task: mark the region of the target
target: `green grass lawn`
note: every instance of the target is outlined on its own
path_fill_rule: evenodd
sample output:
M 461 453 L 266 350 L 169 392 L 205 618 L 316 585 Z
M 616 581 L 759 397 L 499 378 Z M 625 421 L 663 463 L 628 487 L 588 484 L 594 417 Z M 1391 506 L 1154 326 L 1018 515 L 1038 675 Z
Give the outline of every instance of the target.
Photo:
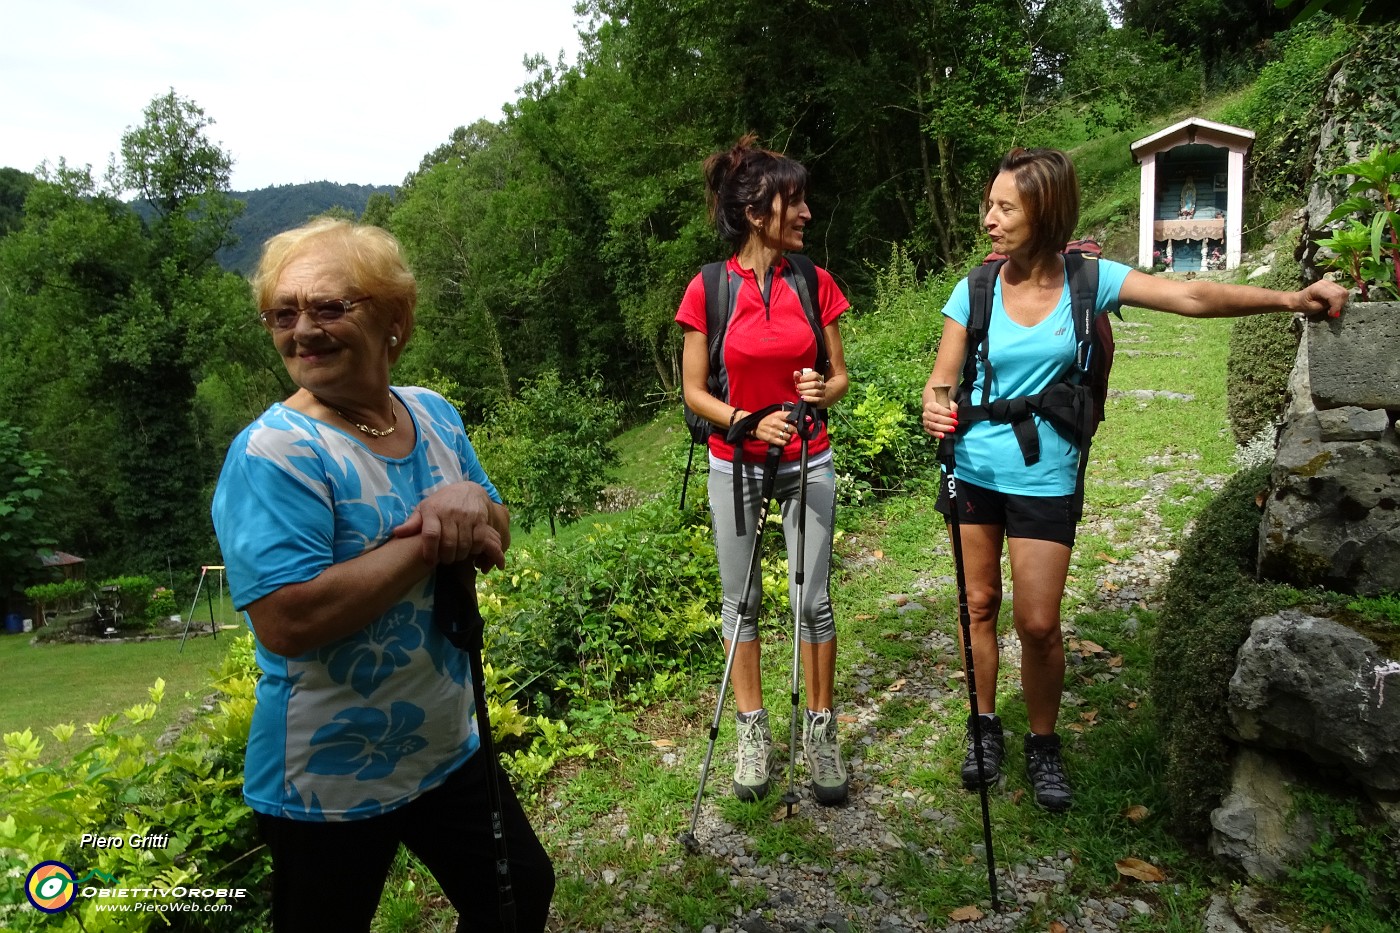
M 239 632 L 227 629 L 214 638 L 206 625 L 202 634 L 189 636 L 181 650 L 180 639 L 72 644 L 35 644 L 32 635 L 0 635 L 0 681 L 4 686 L 5 703 L 0 703 L 0 735 L 28 728 L 47 745 L 45 760 L 57 750 L 48 731 L 54 725 L 71 722 L 80 728 L 74 742 L 81 740 L 83 725 L 149 700 L 148 690 L 159 677 L 166 681 L 165 698 L 153 719 L 141 725 L 141 730 L 152 738 L 159 735 L 208 693 L 214 674 Z

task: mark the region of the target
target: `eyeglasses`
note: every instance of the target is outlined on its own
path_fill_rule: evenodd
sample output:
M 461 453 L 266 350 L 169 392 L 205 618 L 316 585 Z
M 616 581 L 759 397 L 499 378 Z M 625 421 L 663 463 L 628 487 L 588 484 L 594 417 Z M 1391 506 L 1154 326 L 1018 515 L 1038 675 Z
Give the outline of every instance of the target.
M 303 308 L 291 307 L 272 308 L 260 311 L 258 315 L 264 326 L 271 331 L 284 331 L 293 329 L 302 313 L 309 315 L 314 324 L 321 325 L 332 324 L 343 319 L 355 305 L 371 300 L 370 295 L 355 299 L 325 299 L 312 302 Z

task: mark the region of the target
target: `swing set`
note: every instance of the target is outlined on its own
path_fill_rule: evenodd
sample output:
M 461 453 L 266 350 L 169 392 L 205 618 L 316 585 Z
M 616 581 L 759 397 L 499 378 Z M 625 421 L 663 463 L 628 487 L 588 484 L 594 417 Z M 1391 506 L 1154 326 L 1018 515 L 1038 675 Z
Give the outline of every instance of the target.
M 213 598 L 214 584 L 210 581 L 209 589 L 204 589 L 207 579 L 211 572 L 217 573 L 219 594 L 221 603 L 225 592 L 224 565 L 203 565 L 197 586 L 187 619 L 179 650 L 182 654 L 186 639 L 189 635 L 191 627 L 195 624 L 195 613 L 199 603 L 200 593 L 205 592 L 208 614 L 208 622 L 211 634 L 217 638 L 219 630 L 219 626 L 215 618 Z M 201 629 L 204 623 L 202 619 L 199 624 Z

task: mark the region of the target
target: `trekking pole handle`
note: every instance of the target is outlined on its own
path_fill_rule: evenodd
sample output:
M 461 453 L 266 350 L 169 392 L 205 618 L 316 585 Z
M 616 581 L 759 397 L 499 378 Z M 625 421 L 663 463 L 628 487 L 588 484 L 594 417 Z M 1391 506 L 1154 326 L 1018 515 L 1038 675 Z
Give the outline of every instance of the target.
M 945 465 L 950 478 L 954 467 L 953 434 L 948 432 L 939 442 L 938 453 L 938 460 Z M 951 409 L 951 394 L 953 386 L 949 384 L 937 384 L 930 386 L 934 396 L 935 403 L 946 409 Z
M 812 404 L 804 400 L 800 400 L 793 407 L 787 418 L 788 422 L 794 426 L 794 431 L 801 440 L 810 441 L 815 435 L 818 422 Z

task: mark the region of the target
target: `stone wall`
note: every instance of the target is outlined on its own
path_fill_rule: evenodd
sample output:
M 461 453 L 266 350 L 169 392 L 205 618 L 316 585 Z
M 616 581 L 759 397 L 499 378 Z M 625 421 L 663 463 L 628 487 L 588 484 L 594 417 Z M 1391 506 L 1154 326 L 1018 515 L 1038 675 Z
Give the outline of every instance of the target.
M 1236 748 L 1229 792 L 1212 816 L 1211 851 L 1249 877 L 1275 879 L 1300 862 L 1320 831 L 1296 806 L 1298 789 L 1363 797 L 1400 832 L 1400 665 L 1370 639 L 1333 620 L 1287 612 L 1257 620 L 1239 654 L 1229 693 L 1229 712 Z M 1290 403 L 1280 437 L 1259 532 L 1259 575 L 1276 581 L 1361 595 L 1400 593 L 1400 443 L 1395 426 L 1400 407 L 1400 303 L 1352 303 L 1339 320 L 1306 320 L 1290 385 Z

